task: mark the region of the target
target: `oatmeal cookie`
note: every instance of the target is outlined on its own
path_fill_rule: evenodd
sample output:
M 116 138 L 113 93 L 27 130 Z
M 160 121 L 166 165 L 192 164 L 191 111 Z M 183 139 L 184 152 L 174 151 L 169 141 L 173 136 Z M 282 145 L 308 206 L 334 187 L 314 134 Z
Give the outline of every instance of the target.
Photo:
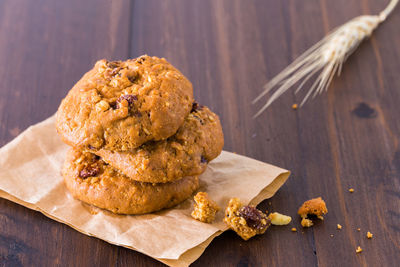
M 68 154 L 62 171 L 66 186 L 75 198 L 92 205 L 120 214 L 139 214 L 148 213 L 171 207 L 181 202 L 190 197 L 199 186 L 198 176 L 191 176 L 183 178 L 176 182 L 160 184 L 143 183 L 134 181 L 128 178 L 112 167 L 104 162 L 101 158 L 91 153 L 71 149 Z
M 215 158 L 221 153 L 224 143 L 224 139 L 221 125 L 218 116 L 204 106 L 194 103 L 190 113 L 186 118 L 183 124 L 179 129 L 176 134 L 164 141 L 150 142 L 144 144 L 138 148 L 130 151 L 123 152 L 113 151 L 103 149 L 93 152 L 102 157 L 102 159 L 122 172 L 127 176 L 137 181 L 157 183 L 162 183 L 174 181 L 186 176 L 198 175 L 204 172 L 208 163 Z
M 165 139 L 176 133 L 191 110 L 193 99 L 193 90 L 192 85 L 188 79 L 164 59 L 145 55 L 138 58 L 125 61 L 113 61 L 99 60 L 92 69 L 84 75 L 70 91 L 61 104 L 57 112 L 56 127 L 64 142 L 74 147 L 96 150 L 102 148 L 113 150 L 124 151 L 135 148 L 148 141 Z

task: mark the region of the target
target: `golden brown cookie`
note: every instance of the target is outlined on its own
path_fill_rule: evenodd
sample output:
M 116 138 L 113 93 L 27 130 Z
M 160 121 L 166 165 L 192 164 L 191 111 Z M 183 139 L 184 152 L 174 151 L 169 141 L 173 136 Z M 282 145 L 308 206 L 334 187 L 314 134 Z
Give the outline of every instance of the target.
M 144 144 L 138 148 L 127 152 L 119 152 L 102 149 L 94 152 L 103 158 L 103 160 L 119 170 L 127 176 L 137 181 L 156 183 L 161 183 L 174 181 L 186 176 L 198 175 L 204 172 L 208 163 L 215 158 L 221 153 L 224 143 L 224 139 L 220 122 L 218 116 L 208 109 L 208 108 L 194 103 L 190 113 L 176 134 L 166 140 L 157 142 L 149 142 Z
M 198 189 L 199 183 L 197 175 L 183 178 L 176 182 L 160 184 L 143 183 L 134 181 L 128 178 L 102 160 L 96 155 L 86 152 L 81 152 L 75 149 L 71 149 L 68 153 L 62 171 L 66 186 L 75 198 L 92 205 L 120 214 L 138 214 L 149 213 L 174 206 L 188 198 Z
M 148 141 L 165 139 L 174 134 L 182 124 L 185 118 L 190 112 L 193 100 L 193 89 L 189 80 L 163 58 L 145 56 L 125 61 L 118 61 L 110 62 L 106 60 L 101 60 L 96 63 L 93 69 L 85 74 L 70 91 L 59 107 L 57 114 L 56 127 L 64 142 L 72 146 L 87 149 L 98 149 L 103 148 L 122 151 L 133 149 Z

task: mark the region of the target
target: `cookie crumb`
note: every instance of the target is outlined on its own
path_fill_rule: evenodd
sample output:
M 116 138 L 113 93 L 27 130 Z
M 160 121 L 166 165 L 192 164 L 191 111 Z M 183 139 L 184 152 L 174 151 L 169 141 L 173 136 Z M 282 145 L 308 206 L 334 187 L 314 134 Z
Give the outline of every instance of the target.
M 225 211 L 225 216 L 224 221 L 230 229 L 234 230 L 242 239 L 247 240 L 254 236 L 258 234 L 264 234 L 267 229 L 271 223 L 266 214 L 252 206 L 253 205 L 243 206 L 243 205 L 238 198 L 232 198 L 229 202 L 227 207 Z
M 318 219 L 323 220 L 323 216 L 321 215 L 325 215 L 328 212 L 325 201 L 320 197 L 319 197 L 304 202 L 300 208 L 299 207 L 298 213 L 301 217 L 302 218 L 301 225 L 304 227 L 311 227 L 313 224 L 312 219 L 311 221 L 310 216 L 316 216 Z
M 356 253 L 361 253 L 363 251 L 361 247 L 359 245 L 356 250 Z
M 342 229 L 342 226 L 339 224 L 337 224 L 337 229 L 340 230 Z
M 352 189 L 351 187 L 349 190 L 350 193 L 353 193 L 354 191 L 353 187 Z
M 293 227 L 294 228 L 291 228 L 292 233 L 293 232 L 297 232 L 297 229 Z
M 293 104 L 292 107 L 293 110 L 297 110 L 298 108 L 298 104 Z
M 276 225 L 286 225 L 290 223 L 292 219 L 290 216 L 284 215 L 277 212 L 276 212 L 269 214 L 268 218 L 271 220 L 271 224 Z
M 356 228 L 358 229 L 356 230 L 360 232 L 361 229 L 360 228 Z
M 368 239 L 372 239 L 373 235 L 372 233 L 368 231 L 366 236 L 367 236 Z
M 194 205 L 194 209 L 191 214 L 193 218 L 202 222 L 208 223 L 212 223 L 214 221 L 216 213 L 220 210 L 220 208 L 217 204 L 217 203 L 210 199 L 207 193 L 205 192 L 198 192 L 194 197 L 195 204 Z
M 331 238 L 335 236 L 333 235 L 332 233 L 330 236 Z
M 301 222 L 301 225 L 304 227 L 309 227 L 313 226 L 313 224 L 312 220 L 305 218 L 303 218 Z

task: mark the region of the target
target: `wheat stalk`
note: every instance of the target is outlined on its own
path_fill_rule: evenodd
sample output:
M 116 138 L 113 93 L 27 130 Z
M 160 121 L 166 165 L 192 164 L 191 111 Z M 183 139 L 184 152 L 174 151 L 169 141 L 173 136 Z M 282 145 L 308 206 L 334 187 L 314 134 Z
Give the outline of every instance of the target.
M 310 96 L 314 97 L 327 89 L 336 72 L 339 76 L 344 62 L 356 49 L 363 40 L 371 35 L 374 29 L 385 20 L 397 5 L 399 0 L 391 0 L 388 6 L 378 15 L 366 15 L 357 17 L 334 30 L 328 35 L 305 52 L 268 83 L 264 86 L 264 90 L 252 103 L 254 104 L 275 88 L 277 88 L 265 104 L 253 117 L 259 116 L 270 104 L 294 85 L 301 81 L 295 92 L 296 94 L 310 78 L 319 73 L 316 79 L 306 94 L 300 105 L 301 107 Z

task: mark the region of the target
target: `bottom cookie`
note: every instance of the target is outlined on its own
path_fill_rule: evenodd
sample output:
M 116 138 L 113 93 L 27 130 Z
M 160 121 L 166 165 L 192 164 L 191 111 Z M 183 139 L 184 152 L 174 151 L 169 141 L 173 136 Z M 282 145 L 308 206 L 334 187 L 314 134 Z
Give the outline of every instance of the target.
M 199 188 L 198 176 L 188 176 L 174 182 L 159 184 L 146 183 L 133 181 L 106 163 L 99 157 L 91 153 L 71 149 L 68 153 L 63 168 L 62 173 L 67 187 L 74 197 L 86 203 L 120 214 L 138 214 L 149 213 L 174 206 L 188 198 Z

